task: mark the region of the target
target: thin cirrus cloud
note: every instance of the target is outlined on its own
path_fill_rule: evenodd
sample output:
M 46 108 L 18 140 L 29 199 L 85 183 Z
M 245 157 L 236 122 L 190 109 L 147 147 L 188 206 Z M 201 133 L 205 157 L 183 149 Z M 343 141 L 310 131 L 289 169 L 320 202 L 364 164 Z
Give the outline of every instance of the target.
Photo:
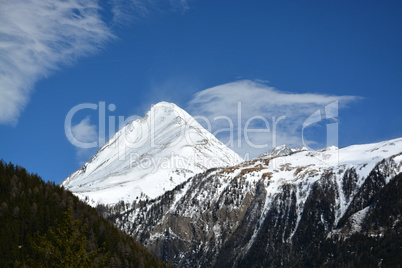
M 1 51 L 0 58 L 1 63 L 0 68 L 0 123 L 16 123 L 21 112 L 28 102 L 30 93 L 36 81 L 47 76 L 62 65 L 69 64 L 78 58 L 86 54 L 95 52 L 104 42 L 113 37 L 105 22 L 103 22 L 99 13 L 100 8 L 96 1 L 76 1 L 72 0 L 60 1 L 49 0 L 27 1 L 1 1 L 0 16 L 0 32 L 1 40 L 0 47 Z
M 198 92 L 188 104 L 188 109 L 198 120 L 203 126 L 207 128 L 222 141 L 243 157 L 253 157 L 265 152 L 274 146 L 285 144 L 295 147 L 303 146 L 302 127 L 305 120 L 319 110 L 326 108 L 343 108 L 349 103 L 360 98 L 355 96 L 335 96 L 307 93 L 293 93 L 283 92 L 260 81 L 242 80 L 217 86 Z M 251 130 L 246 134 L 244 130 L 246 126 L 250 129 L 260 129 L 255 132 Z M 329 111 L 336 116 L 338 111 Z M 310 144 L 315 142 L 312 140 L 308 140 Z M 336 103 L 335 107 L 330 103 Z
M 90 117 L 86 117 L 82 120 L 77 124 L 73 126 L 72 126 L 71 130 L 74 137 L 76 139 L 81 142 L 86 143 L 96 143 L 99 137 L 98 135 L 97 128 L 96 126 L 90 123 Z M 80 164 L 84 164 L 85 163 L 84 159 L 86 159 L 93 154 L 93 152 L 97 148 L 93 148 L 89 149 L 76 147 L 77 151 L 77 156 L 80 162 Z
M 81 57 L 95 53 L 109 41 L 115 37 L 112 31 L 113 26 L 124 24 L 134 17 L 142 17 L 147 15 L 150 10 L 154 10 L 157 5 L 164 1 L 158 0 L 111 0 L 107 1 L 93 0 L 80 1 L 76 0 L 0 0 L 0 124 L 16 124 L 21 113 L 27 104 L 32 90 L 37 81 L 48 76 L 54 71 L 72 63 Z M 187 7 L 187 2 L 183 0 L 172 1 L 169 5 Z M 109 21 L 106 21 L 103 11 L 111 14 Z
M 180 11 L 185 11 L 189 9 L 189 4 L 187 3 L 191 0 L 133 0 L 110 0 L 109 3 L 110 9 L 113 16 L 112 20 L 113 24 L 124 24 L 134 19 L 141 19 L 147 16 L 153 12 Z

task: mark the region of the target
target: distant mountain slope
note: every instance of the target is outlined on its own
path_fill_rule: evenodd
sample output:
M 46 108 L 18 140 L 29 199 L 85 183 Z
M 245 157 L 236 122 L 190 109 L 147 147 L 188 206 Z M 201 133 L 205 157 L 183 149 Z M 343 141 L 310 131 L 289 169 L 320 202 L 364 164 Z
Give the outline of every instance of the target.
M 402 261 L 402 138 L 373 144 L 351 146 L 340 149 L 329 147 L 319 151 L 307 151 L 289 152 L 278 157 L 264 156 L 235 166 L 211 169 L 193 177 L 158 199 L 111 208 L 99 207 L 117 226 L 140 241 L 157 256 L 170 263 L 182 267 L 194 266 L 207 267 L 258 267 L 338 266 L 343 267 L 362 266 L 375 267 L 379 266 L 398 267 Z
M 261 155 L 260 154 L 260 158 L 270 158 L 282 156 L 286 156 L 296 152 L 302 151 L 306 151 L 308 149 L 305 147 L 298 148 L 296 149 L 292 149 L 286 145 L 282 145 L 274 148 L 269 152 Z
M 165 267 L 165 264 L 150 253 L 140 244 L 116 228 L 112 224 L 100 217 L 94 209 L 81 201 L 71 193 L 52 183 L 45 183 L 36 175 L 29 174 L 24 168 L 0 161 L 0 267 L 30 267 L 97 267 L 101 266 L 110 267 Z
M 161 102 L 153 106 L 149 112 L 142 118 L 130 123 L 115 134 L 113 138 L 106 143 L 88 163 L 67 178 L 62 185 L 92 205 L 99 203 L 112 204 L 122 200 L 130 203 L 137 199 L 155 198 L 172 189 L 194 175 L 210 168 L 223 166 L 234 165 L 243 161 L 239 156 L 219 141 L 186 112 L 172 103 Z

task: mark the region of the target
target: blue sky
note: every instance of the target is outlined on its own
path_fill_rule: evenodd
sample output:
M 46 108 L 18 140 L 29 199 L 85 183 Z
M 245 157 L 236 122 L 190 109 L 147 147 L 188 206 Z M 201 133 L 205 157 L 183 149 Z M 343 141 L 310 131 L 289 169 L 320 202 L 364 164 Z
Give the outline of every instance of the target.
M 143 116 L 152 104 L 163 100 L 173 102 L 195 115 L 211 117 L 223 114 L 222 108 L 229 116 L 238 99 L 244 101 L 246 116 L 261 115 L 268 117 L 286 114 L 288 118 L 283 125 L 280 142 L 298 146 L 299 142 L 293 138 L 299 135 L 301 122 L 310 114 L 336 99 L 340 101 L 338 118 L 340 147 L 358 143 L 370 143 L 402 136 L 401 100 L 402 96 L 402 1 L 212 1 L 208 0 L 144 1 L 88 1 L 83 4 L 73 0 L 50 1 L 0 1 L 0 158 L 21 165 L 49 180 L 59 183 L 86 161 L 96 150 L 79 151 L 69 142 L 64 132 L 64 120 L 70 109 L 79 104 L 103 102 L 117 106 L 115 112 L 107 111 L 106 116 Z M 91 139 L 98 130 L 98 113 L 87 109 L 74 117 L 73 124 L 83 131 L 83 139 Z M 306 135 L 319 146 L 325 133 L 325 122 L 309 129 Z M 241 154 L 250 148 L 232 148 Z M 268 105 L 274 95 L 277 101 Z M 229 99 L 219 98 L 225 93 Z M 217 135 L 223 141 L 228 137 Z

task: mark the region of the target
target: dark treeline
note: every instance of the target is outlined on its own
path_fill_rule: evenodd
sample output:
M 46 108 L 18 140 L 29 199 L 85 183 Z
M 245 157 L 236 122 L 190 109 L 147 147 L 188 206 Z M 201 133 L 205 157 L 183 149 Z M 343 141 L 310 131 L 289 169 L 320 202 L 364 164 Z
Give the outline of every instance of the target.
M 140 244 L 116 228 L 109 222 L 98 215 L 95 209 L 82 202 L 70 192 L 51 182 L 46 183 L 37 175 L 28 173 L 24 168 L 0 161 L 0 267 L 86 267 L 162 267 L 167 266 L 150 253 Z

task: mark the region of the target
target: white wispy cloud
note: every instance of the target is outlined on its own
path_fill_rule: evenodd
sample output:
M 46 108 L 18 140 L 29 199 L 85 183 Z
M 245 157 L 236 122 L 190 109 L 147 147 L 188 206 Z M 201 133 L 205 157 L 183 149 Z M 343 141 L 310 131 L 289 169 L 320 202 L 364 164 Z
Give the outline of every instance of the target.
M 258 81 L 242 80 L 206 89 L 196 94 L 188 104 L 189 111 L 198 118 L 201 123 L 230 147 L 244 157 L 248 152 L 252 157 L 265 152 L 273 146 L 287 144 L 294 147 L 303 145 L 301 133 L 304 121 L 317 110 L 324 109 L 329 104 L 335 102 L 342 108 L 348 103 L 359 98 L 354 96 L 335 96 L 307 93 L 302 94 L 298 93 L 283 92 Z M 266 129 L 258 132 L 249 131 L 246 136 L 244 130 L 247 125 L 251 129 Z M 327 109 L 327 114 L 330 107 L 336 107 L 329 105 Z M 210 125 L 205 124 L 206 120 Z M 334 115 L 336 111 L 331 111 Z
M 36 81 L 47 76 L 62 65 L 69 64 L 80 57 L 94 52 L 101 47 L 103 43 L 113 36 L 100 15 L 97 1 L 89 0 L 83 1 L 69 0 L 61 1 L 53 0 L 9 1 L 5 0 L 0 2 L 0 85 L 0 123 L 15 123 L 20 113 L 27 103 L 30 93 Z
M 96 125 L 91 124 L 90 121 L 90 117 L 86 117 L 77 124 L 73 126 L 72 127 L 72 133 L 74 137 L 74 138 L 83 143 L 87 143 L 96 142 L 98 138 L 97 128 Z
M 71 131 L 74 138 L 79 142 L 88 144 L 93 143 L 97 143 L 99 137 L 96 125 L 90 123 L 90 117 L 85 117 L 87 118 L 82 119 L 79 123 L 71 127 Z M 92 156 L 96 150 L 96 146 L 90 148 L 84 148 L 76 147 L 77 153 L 77 157 L 79 160 L 80 164 L 84 164 L 88 159 L 88 157 Z
M 106 1 L 94 0 L 0 0 L 0 123 L 7 123 L 16 124 L 20 114 L 28 103 L 30 94 L 37 81 L 48 76 L 54 71 L 75 61 L 81 57 L 90 55 L 102 48 L 108 40 L 115 38 L 111 28 L 117 24 L 122 25 L 133 17 L 145 16 L 159 4 L 165 1 L 159 0 L 110 0 Z M 170 5 L 175 6 L 180 5 L 184 10 L 187 6 L 187 0 L 171 0 Z

